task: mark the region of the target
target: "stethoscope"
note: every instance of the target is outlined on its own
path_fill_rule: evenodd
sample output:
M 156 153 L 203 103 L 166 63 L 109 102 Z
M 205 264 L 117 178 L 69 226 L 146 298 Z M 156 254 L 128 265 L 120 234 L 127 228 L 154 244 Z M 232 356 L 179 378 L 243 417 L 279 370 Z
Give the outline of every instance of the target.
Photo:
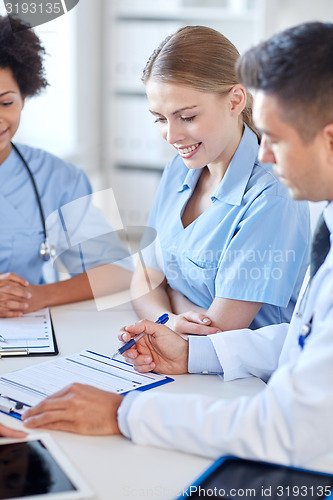
M 40 244 L 39 254 L 42 260 L 47 261 L 56 256 L 56 248 L 49 244 L 48 239 L 46 227 L 45 218 L 43 210 L 39 193 L 32 173 L 27 162 L 17 147 L 11 142 L 12 147 L 20 158 L 28 173 L 32 183 L 40 213 L 41 220 L 43 228 L 44 237 L 44 241 Z
M 306 301 L 309 289 L 310 282 L 311 276 L 310 278 L 310 274 L 307 278 L 302 294 L 300 298 L 298 308 L 295 314 L 296 317 L 301 318 L 305 309 Z M 308 322 L 303 325 L 300 331 L 298 342 L 299 346 L 304 349 L 305 342 L 308 337 L 311 333 L 312 329 L 313 313 L 308 321 Z

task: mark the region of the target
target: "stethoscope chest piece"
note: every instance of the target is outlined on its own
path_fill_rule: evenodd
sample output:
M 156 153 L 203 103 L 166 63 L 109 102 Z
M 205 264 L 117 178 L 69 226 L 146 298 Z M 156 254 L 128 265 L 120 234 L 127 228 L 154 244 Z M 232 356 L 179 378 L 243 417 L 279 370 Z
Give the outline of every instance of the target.
M 40 246 L 40 257 L 45 261 L 49 261 L 51 257 L 52 258 L 55 258 L 56 254 L 56 250 L 54 246 L 50 246 L 47 240 L 46 240 L 42 242 Z

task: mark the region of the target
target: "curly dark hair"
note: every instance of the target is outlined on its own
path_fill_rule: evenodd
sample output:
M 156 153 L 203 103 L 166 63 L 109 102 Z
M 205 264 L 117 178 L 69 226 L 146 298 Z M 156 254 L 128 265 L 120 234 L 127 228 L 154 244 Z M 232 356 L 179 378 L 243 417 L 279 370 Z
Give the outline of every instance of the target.
M 27 26 L 19 19 L 9 16 L 0 16 L 0 68 L 10 68 L 17 83 L 23 97 L 31 97 L 37 95 L 40 91 L 48 86 L 43 65 L 43 58 L 45 54 L 45 50 L 37 36 L 32 29 L 27 29 Z

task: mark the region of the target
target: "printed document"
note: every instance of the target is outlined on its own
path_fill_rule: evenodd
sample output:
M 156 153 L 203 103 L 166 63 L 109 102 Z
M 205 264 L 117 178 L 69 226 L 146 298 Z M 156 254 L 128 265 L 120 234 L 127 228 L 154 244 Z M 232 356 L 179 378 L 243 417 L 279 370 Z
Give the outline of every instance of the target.
M 145 374 L 141 374 L 135 371 L 133 366 L 121 360 L 115 359 L 86 350 L 81 352 L 37 364 L 20 370 L 5 374 L 0 377 L 0 395 L 14 401 L 20 402 L 27 406 L 33 406 L 48 396 L 74 382 L 91 385 L 103 390 L 119 394 L 124 394 L 135 389 L 144 390 L 173 381 L 170 377 L 150 372 Z
M 0 354 L 17 350 L 26 350 L 26 354 L 41 354 L 52 353 L 56 350 L 55 346 L 49 309 L 47 308 L 35 312 L 26 314 L 21 317 L 15 318 L 0 318 Z

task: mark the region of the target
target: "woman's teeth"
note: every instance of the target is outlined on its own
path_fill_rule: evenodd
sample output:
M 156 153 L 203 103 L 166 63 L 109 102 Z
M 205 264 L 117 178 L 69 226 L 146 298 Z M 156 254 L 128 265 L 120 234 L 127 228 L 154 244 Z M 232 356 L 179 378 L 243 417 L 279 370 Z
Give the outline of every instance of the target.
M 199 143 L 196 144 L 187 148 L 181 149 L 179 149 L 179 153 L 181 154 L 185 154 L 189 153 L 193 151 L 199 147 Z

